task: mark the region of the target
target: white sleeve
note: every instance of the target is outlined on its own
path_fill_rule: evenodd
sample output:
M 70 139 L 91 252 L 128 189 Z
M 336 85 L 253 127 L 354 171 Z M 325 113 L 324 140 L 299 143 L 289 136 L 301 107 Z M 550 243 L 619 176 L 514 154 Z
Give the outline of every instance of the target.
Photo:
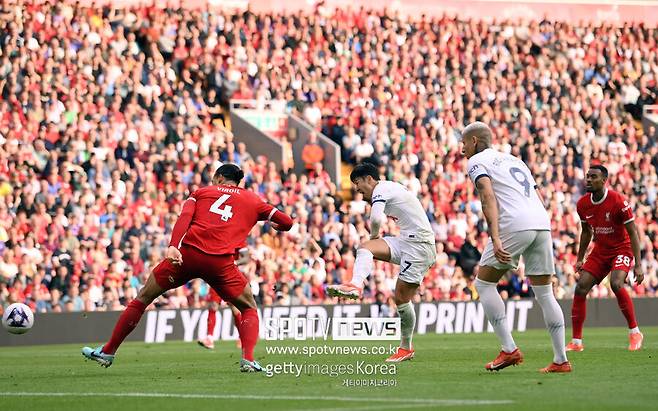
M 385 201 L 377 201 L 372 204 L 370 217 L 371 231 L 371 238 L 375 238 L 379 236 L 379 232 L 382 224 L 387 220 L 387 218 L 384 213 L 385 205 Z
M 486 167 L 483 162 L 476 158 L 477 156 L 473 156 L 468 162 L 468 173 L 470 177 L 474 184 L 476 184 L 479 178 L 483 177 L 487 177 L 491 178 L 488 172 Z
M 392 196 L 388 189 L 383 187 L 383 184 L 379 183 L 375 188 L 373 192 L 371 203 L 373 205 L 377 203 L 380 203 L 384 205 L 391 197 Z

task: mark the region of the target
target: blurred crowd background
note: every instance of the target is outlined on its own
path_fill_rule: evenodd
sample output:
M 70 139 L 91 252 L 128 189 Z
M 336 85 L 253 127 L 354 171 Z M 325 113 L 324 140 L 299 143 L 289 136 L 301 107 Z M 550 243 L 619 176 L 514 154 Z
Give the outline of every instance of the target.
M 324 285 L 350 280 L 356 246 L 368 236 L 368 205 L 354 192 L 343 192 L 319 166 L 296 175 L 289 164 L 275 164 L 260 156 L 252 156 L 231 132 L 227 109 L 230 98 L 285 101 L 284 106 L 340 145 L 344 162 L 377 161 L 384 177 L 404 184 L 420 198 L 436 234 L 438 257 L 420 289 L 416 301 L 469 300 L 476 297 L 472 281 L 486 239 L 486 223 L 459 147 L 459 130 L 476 118 L 492 125 L 498 148 L 522 157 L 533 172 L 550 207 L 557 269 L 554 285 L 557 298 L 572 298 L 576 280 L 574 269 L 579 223 L 574 204 L 584 192 L 584 174 L 590 165 L 602 163 L 610 170 L 609 186 L 627 196 L 634 210 L 641 240 L 644 283 L 631 286 L 633 296 L 655 297 L 658 289 L 658 211 L 658 135 L 654 127 L 644 131 L 639 122 L 643 105 L 656 103 L 658 92 L 658 30 L 640 25 L 578 26 L 552 21 L 476 21 L 465 18 L 429 17 L 402 18 L 382 11 L 359 10 L 288 14 L 223 13 L 150 7 L 90 9 L 77 5 L 2 0 L 0 43 L 0 305 L 23 301 L 38 311 L 120 310 L 135 295 L 162 256 L 182 203 L 190 192 L 209 183 L 213 171 L 224 162 L 234 162 L 245 170 L 244 185 L 295 218 L 292 231 L 278 234 L 266 224 L 256 226 L 249 237 L 250 262 L 242 267 L 261 305 L 335 303 L 324 294 Z M 366 288 L 365 301 L 393 307 L 391 295 L 398 267 L 378 262 Z M 199 279 L 156 300 L 156 307 L 204 307 L 208 288 Z M 506 299 L 532 296 L 522 266 L 498 287 Z M 606 281 L 592 289 L 591 298 L 613 297 Z M 390 221 L 385 231 L 395 236 L 395 223 Z

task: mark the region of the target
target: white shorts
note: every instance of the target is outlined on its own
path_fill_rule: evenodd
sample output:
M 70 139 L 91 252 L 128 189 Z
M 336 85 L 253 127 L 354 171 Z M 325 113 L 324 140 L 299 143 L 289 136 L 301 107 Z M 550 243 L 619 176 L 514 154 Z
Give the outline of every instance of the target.
M 426 242 L 412 242 L 399 237 L 384 237 L 383 239 L 388 245 L 390 250 L 391 258 L 390 262 L 400 266 L 400 272 L 398 278 L 407 283 L 420 284 L 429 268 L 435 264 L 436 260 L 436 248 L 434 244 Z
M 505 250 L 512 255 L 512 261 L 508 264 L 504 264 L 498 261 L 495 256 L 491 239 L 489 239 L 480 261 L 480 266 L 489 266 L 498 269 L 517 269 L 519 264 L 520 257 L 523 256 L 526 275 L 542 275 L 555 274 L 552 239 L 550 231 L 544 230 L 528 230 L 509 233 L 501 234 L 501 241 Z

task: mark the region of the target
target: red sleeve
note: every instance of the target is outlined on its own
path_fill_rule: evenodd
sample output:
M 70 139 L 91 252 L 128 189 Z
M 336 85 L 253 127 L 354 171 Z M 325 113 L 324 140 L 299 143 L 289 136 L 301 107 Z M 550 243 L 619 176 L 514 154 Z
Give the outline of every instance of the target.
M 620 222 L 624 224 L 628 223 L 634 220 L 634 217 L 631 205 L 629 203 L 623 196 L 619 196 L 618 207 L 618 214 Z
M 276 208 L 269 204 L 263 201 L 258 197 L 256 196 L 257 209 L 258 219 L 259 221 L 270 220 L 272 216 L 276 209 Z
M 171 239 L 169 246 L 180 248 L 182 240 L 190 225 L 195 212 L 196 203 L 196 199 L 192 195 L 188 200 L 184 202 L 182 211 L 175 224 L 172 233 Z
M 274 209 L 275 210 L 270 220 L 279 225 L 278 231 L 288 231 L 292 228 L 293 222 L 292 218 L 286 214 L 278 210 Z
M 259 221 L 268 220 L 266 221 L 271 221 L 279 225 L 279 231 L 288 231 L 292 228 L 293 222 L 289 216 L 278 210 L 273 206 L 263 201 L 257 196 L 257 205 L 258 217 Z
M 581 221 L 585 221 L 585 219 L 582 210 L 582 199 L 577 202 L 577 212 L 579 217 Z

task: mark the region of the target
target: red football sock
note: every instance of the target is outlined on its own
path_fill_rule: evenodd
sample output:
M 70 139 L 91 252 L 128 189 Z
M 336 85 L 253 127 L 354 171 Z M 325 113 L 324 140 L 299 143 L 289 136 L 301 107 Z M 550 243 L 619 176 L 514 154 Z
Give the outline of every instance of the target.
M 240 312 L 233 312 L 233 314 L 235 325 L 238 331 L 239 335 L 241 335 L 241 328 L 242 316 Z
M 113 355 L 124 340 L 134 329 L 136 327 L 140 320 L 146 307 L 147 306 L 140 301 L 134 298 L 128 305 L 124 311 L 120 316 L 115 326 L 110 339 L 107 344 L 103 345 L 102 351 L 107 354 Z
M 243 358 L 249 361 L 254 361 L 253 353 L 259 336 L 259 322 L 257 310 L 253 308 L 243 310 L 241 317 L 242 317 L 239 329 L 243 353 Z
M 634 306 L 631 298 L 626 289 L 622 287 L 615 294 L 617 298 L 617 301 L 622 313 L 625 317 L 627 321 L 629 329 L 637 327 L 637 323 L 634 310 Z
M 586 297 L 584 296 L 574 295 L 572 307 L 572 334 L 573 338 L 578 339 L 582 339 L 582 335 L 583 327 L 586 316 Z
M 207 336 L 212 338 L 214 335 L 214 331 L 216 323 L 216 311 L 212 309 L 208 309 L 207 328 Z

